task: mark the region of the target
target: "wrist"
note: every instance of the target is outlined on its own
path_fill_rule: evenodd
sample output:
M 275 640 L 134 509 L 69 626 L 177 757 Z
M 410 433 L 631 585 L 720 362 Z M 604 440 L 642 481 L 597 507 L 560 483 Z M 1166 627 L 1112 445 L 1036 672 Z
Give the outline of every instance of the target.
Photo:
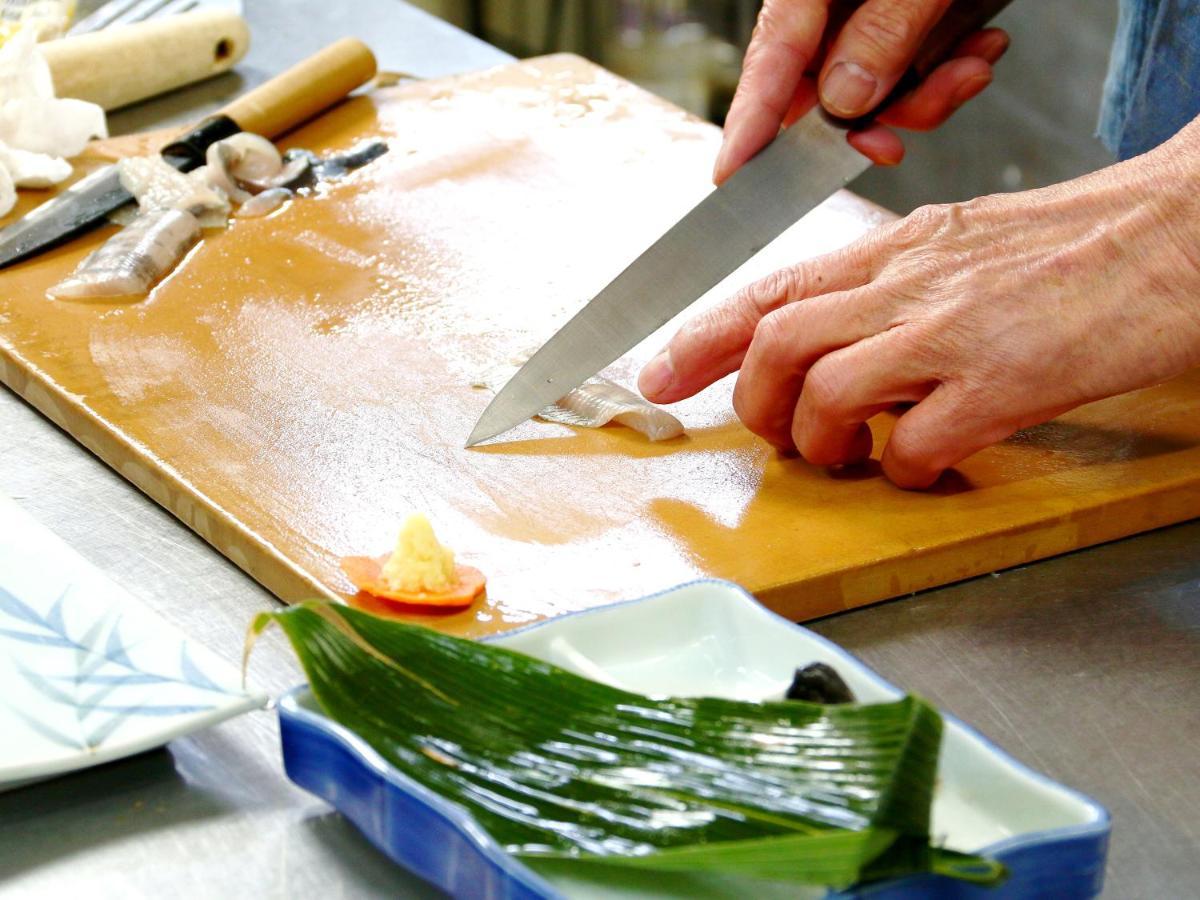
M 1167 142 L 1144 156 L 1146 180 L 1144 197 L 1155 212 L 1157 224 L 1165 240 L 1179 256 L 1180 274 L 1196 292 L 1194 299 L 1200 303 L 1200 116 Z

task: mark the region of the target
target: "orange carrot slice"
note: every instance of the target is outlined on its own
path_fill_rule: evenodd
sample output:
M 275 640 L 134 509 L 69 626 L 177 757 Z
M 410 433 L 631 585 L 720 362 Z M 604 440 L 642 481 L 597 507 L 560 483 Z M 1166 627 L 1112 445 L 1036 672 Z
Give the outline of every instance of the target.
M 381 600 L 389 600 L 415 606 L 460 607 L 469 605 L 485 589 L 485 578 L 478 569 L 460 564 L 455 566 L 456 581 L 445 591 L 437 592 L 396 590 L 386 585 L 382 580 L 382 569 L 388 558 L 386 555 L 377 558 L 358 556 L 341 558 L 340 565 L 344 573 L 359 590 Z

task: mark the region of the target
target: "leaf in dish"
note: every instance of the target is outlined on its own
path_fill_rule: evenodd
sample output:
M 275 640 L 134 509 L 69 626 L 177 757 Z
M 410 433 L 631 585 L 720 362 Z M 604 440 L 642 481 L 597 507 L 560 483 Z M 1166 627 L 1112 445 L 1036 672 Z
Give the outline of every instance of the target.
M 466 808 L 497 842 L 516 856 L 663 870 L 701 871 L 842 887 L 868 879 L 932 870 L 983 883 L 1003 878 L 1002 865 L 930 847 L 929 817 L 941 735 L 941 718 L 926 702 L 911 695 L 891 704 L 825 706 L 795 701 L 758 704 L 712 698 L 649 698 L 594 682 L 530 657 L 319 601 L 257 616 L 247 643 L 274 621 L 283 628 L 306 670 L 314 696 L 326 714 L 359 735 L 403 774 Z

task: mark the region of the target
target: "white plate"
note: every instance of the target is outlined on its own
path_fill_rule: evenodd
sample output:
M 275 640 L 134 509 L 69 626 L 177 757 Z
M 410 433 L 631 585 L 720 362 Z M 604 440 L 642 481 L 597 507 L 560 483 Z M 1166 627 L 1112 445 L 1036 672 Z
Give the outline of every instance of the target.
M 202 646 L 192 642 L 108 578 L 6 496 L 0 497 L 0 791 L 53 775 L 103 763 L 160 746 L 174 738 L 266 704 L 267 695 L 242 689 L 240 673 Z

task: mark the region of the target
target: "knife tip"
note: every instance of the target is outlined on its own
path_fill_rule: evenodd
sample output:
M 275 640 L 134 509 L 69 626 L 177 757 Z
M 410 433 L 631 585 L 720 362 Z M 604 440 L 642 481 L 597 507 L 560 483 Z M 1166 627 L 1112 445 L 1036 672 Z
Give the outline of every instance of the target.
M 494 433 L 490 433 L 489 430 L 480 423 L 476 426 L 467 439 L 463 449 L 469 449 L 485 441 L 494 436 Z

